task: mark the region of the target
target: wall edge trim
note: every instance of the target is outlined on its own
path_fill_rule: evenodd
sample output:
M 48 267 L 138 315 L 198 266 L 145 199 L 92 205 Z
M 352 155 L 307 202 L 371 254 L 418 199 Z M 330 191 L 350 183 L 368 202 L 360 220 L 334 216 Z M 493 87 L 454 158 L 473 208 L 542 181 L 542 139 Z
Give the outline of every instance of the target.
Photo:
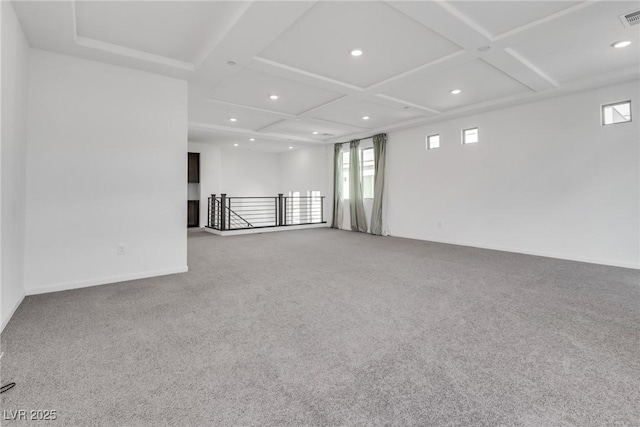
M 183 266 L 167 269 L 146 271 L 137 273 L 104 277 L 103 278 L 91 279 L 53 284 L 35 288 L 26 288 L 26 295 L 35 295 L 61 291 L 83 288 L 128 281 L 167 275 L 188 272 L 188 266 Z

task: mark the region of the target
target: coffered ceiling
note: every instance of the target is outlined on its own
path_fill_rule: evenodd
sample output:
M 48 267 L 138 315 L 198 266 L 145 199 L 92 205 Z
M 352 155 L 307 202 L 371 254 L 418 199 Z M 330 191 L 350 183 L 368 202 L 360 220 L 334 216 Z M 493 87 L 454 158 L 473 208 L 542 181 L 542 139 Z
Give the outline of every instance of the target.
M 640 25 L 625 27 L 618 16 L 640 9 L 640 1 L 315 1 L 194 1 L 16 1 L 12 2 L 29 43 L 33 47 L 176 77 L 189 81 L 190 140 L 226 144 L 240 143 L 252 149 L 270 151 L 349 139 L 595 87 L 640 78 Z M 610 46 L 619 40 L 631 40 L 631 46 L 619 49 Z M 355 48 L 363 51 L 361 56 L 350 55 Z

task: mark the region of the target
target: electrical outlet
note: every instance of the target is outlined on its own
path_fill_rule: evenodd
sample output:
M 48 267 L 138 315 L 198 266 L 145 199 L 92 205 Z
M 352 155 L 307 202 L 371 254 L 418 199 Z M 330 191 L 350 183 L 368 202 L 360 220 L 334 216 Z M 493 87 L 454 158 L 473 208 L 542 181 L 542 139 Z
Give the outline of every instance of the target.
M 117 247 L 117 254 L 120 255 L 124 255 L 125 253 L 125 245 L 123 244 L 119 244 Z

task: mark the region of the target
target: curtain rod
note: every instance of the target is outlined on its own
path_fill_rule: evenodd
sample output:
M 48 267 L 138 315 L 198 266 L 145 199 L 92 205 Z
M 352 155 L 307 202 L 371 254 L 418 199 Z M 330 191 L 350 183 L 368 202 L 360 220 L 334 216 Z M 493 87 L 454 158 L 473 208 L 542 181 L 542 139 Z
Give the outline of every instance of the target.
M 368 139 L 372 139 L 375 136 L 379 135 L 383 135 L 385 133 L 379 133 L 381 134 L 377 134 L 362 138 L 355 139 L 359 141 L 360 141 Z M 338 143 L 339 144 L 345 144 L 351 142 L 351 141 L 352 140 Z

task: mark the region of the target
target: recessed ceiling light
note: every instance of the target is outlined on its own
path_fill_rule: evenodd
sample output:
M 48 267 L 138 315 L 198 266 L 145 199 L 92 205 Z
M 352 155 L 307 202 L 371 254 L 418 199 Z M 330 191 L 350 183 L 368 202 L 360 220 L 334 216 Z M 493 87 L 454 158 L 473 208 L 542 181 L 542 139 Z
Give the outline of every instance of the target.
M 316 135 L 320 132 L 316 131 L 313 131 L 312 134 L 314 135 Z
M 250 138 L 249 141 L 253 142 L 254 140 L 255 142 L 255 138 Z
M 290 146 L 287 148 L 292 149 L 293 149 L 293 146 Z
M 351 56 L 357 57 L 362 55 L 363 53 L 364 52 L 360 49 L 354 49 L 350 51 Z
M 230 116 L 229 121 L 233 122 L 237 122 L 237 118 L 233 117 L 231 117 Z
M 235 66 L 236 64 L 237 63 L 233 61 L 229 61 L 226 63 L 230 66 Z
M 235 148 L 236 147 L 240 145 L 238 143 L 234 143 Z
M 365 116 L 367 115 L 363 116 L 362 115 L 362 120 L 369 120 L 370 118 L 370 116 Z
M 275 94 L 273 94 L 268 97 L 272 100 L 276 100 L 279 99 L 279 96 Z
M 461 93 L 461 90 L 459 89 L 454 89 L 450 91 L 450 93 L 456 95 Z
M 611 46 L 615 48 L 621 48 L 629 46 L 631 43 L 631 41 L 627 40 L 623 41 L 619 41 L 612 44 Z

